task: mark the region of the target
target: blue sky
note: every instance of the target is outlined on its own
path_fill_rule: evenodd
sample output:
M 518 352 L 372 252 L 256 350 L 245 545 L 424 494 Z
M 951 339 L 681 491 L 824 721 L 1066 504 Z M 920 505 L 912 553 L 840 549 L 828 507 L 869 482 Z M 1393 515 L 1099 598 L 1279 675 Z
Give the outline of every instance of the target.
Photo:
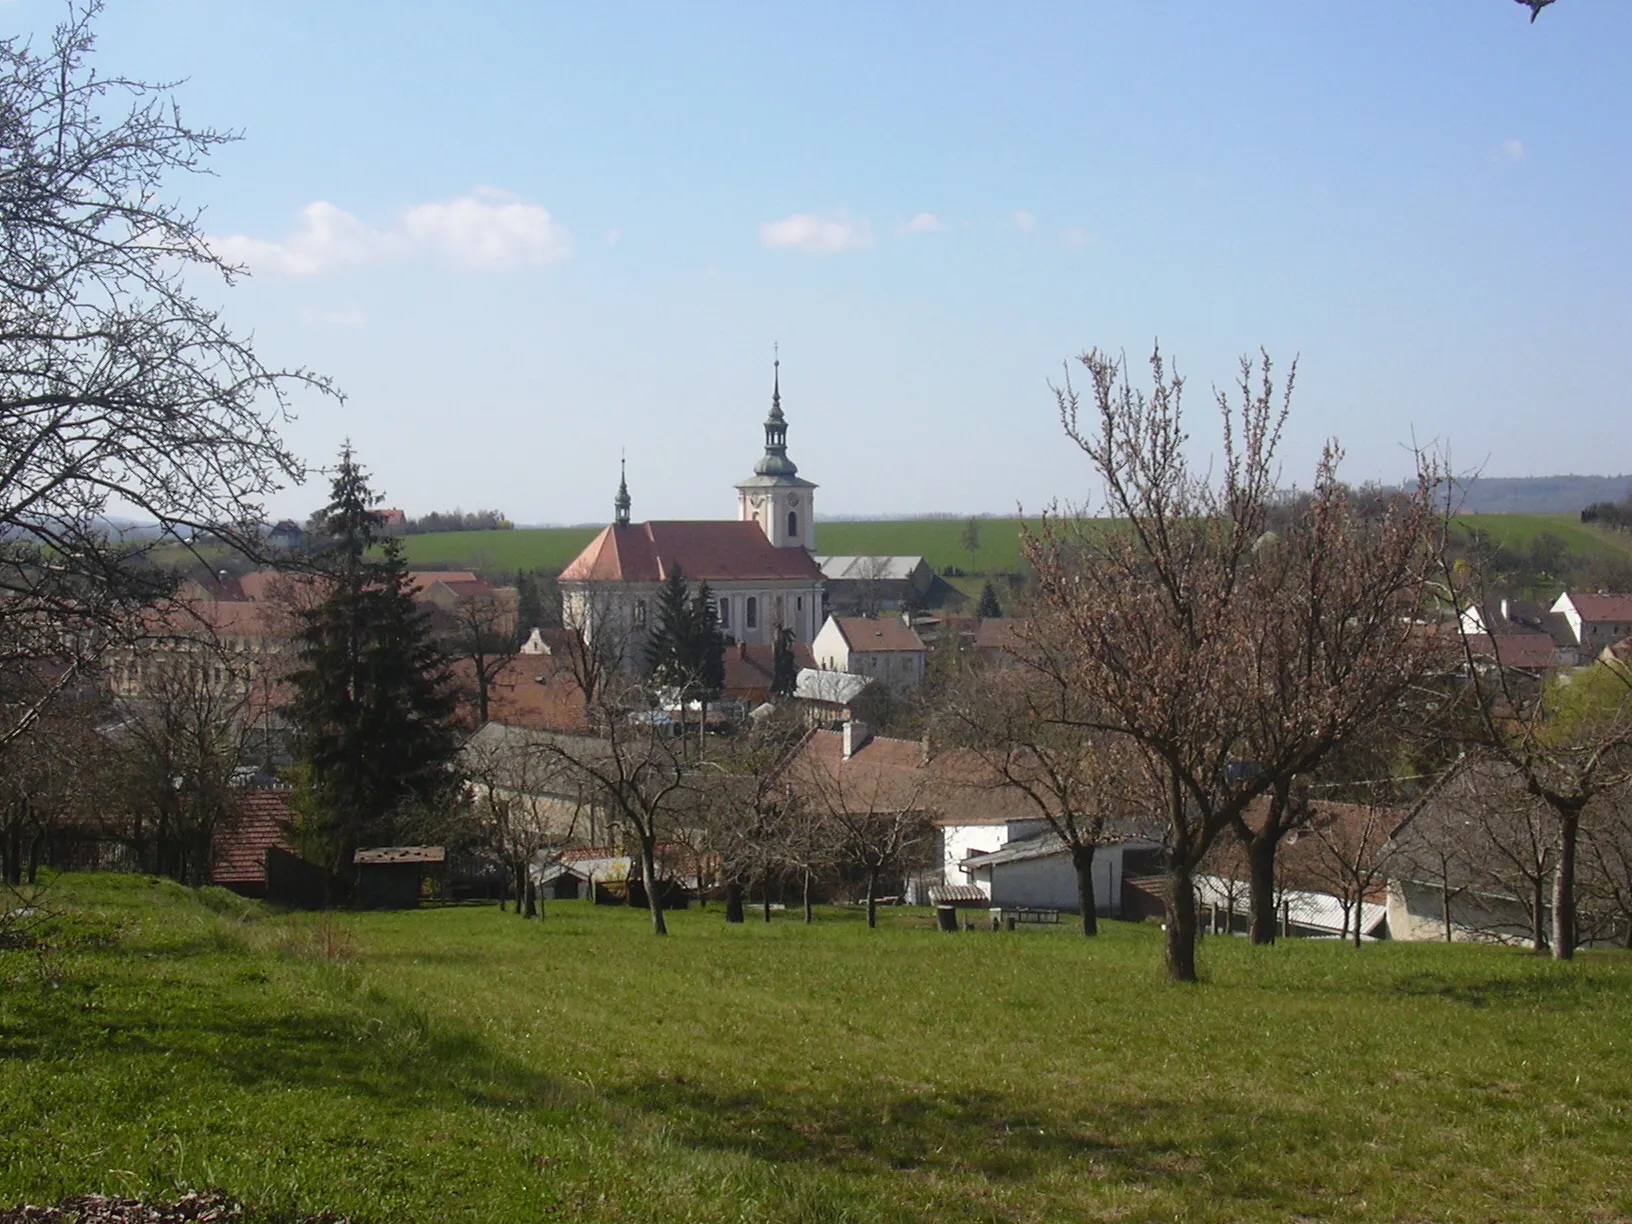
M 1207 389 L 1259 345 L 1300 368 L 1285 478 L 1304 481 L 1325 436 L 1343 440 L 1350 479 L 1402 477 L 1411 439 L 1448 441 L 1459 464 L 1501 475 L 1632 471 L 1626 388 L 1632 384 L 1632 5 L 1620 0 L 1559 0 L 1533 25 L 1511 0 L 1206 0 L 1107 4 L 541 5 L 113 0 L 100 25 L 100 69 L 178 79 L 185 117 L 245 134 L 177 195 L 206 209 L 206 229 L 256 273 L 222 302 L 269 359 L 333 374 L 348 402 L 307 404 L 286 435 L 311 462 L 328 462 L 348 434 L 392 502 L 410 510 L 498 507 L 522 522 L 605 521 L 624 448 L 638 517 L 726 517 L 759 449 L 773 342 L 780 342 L 790 447 L 826 513 L 1001 512 L 1095 493 L 1083 460 L 1061 439 L 1048 385 L 1067 358 L 1095 344 L 1142 359 L 1156 337 L 1190 377 L 1194 435 L 1212 438 Z M 12 30 L 44 29 L 61 10 L 48 0 L 13 0 L 0 13 Z M 302 515 L 323 499 L 320 485 L 278 496 L 273 511 Z

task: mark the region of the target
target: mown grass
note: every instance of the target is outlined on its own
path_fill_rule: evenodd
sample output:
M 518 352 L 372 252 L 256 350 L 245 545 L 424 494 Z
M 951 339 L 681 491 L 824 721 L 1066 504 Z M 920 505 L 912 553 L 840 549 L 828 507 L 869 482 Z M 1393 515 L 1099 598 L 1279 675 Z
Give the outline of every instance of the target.
M 16 952 L 0 960 L 0 1205 L 91 1191 L 170 1195 L 188 1188 L 223 1188 L 269 1220 L 328 1208 L 360 1221 L 546 1219 L 614 1221 L 1135 1220 L 1614 1220 L 1632 1216 L 1627 1160 L 1632 1155 L 1631 958 L 1604 954 L 1562 966 L 1493 948 L 1295 942 L 1264 951 L 1222 938 L 1204 944 L 1205 986 L 1178 990 L 1159 981 L 1155 930 L 1112 923 L 1096 942 L 1059 930 L 941 935 L 920 915 L 892 914 L 879 932 L 836 910 L 808 930 L 792 918 L 727 929 L 718 910 L 676 914 L 668 941 L 646 935 L 641 914 L 559 902 L 540 925 L 478 906 L 326 919 L 278 916 L 135 878 L 61 877 L 54 892 L 80 914 L 47 968 Z
M 1465 530 L 1477 530 L 1487 534 L 1496 544 L 1521 555 L 1527 553 L 1537 537 L 1545 533 L 1558 537 L 1571 557 L 1627 560 L 1632 557 L 1632 537 L 1580 522 L 1578 515 L 1505 514 L 1463 515 L 1456 522 Z

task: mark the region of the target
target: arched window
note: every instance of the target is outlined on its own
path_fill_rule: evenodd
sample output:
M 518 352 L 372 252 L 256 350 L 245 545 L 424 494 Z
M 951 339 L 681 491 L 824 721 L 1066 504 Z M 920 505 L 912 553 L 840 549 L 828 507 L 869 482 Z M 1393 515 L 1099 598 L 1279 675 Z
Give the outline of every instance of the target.
M 789 510 L 787 517 L 787 535 L 790 540 L 795 540 L 799 538 L 798 521 L 798 515 L 796 511 Z
M 757 598 L 749 595 L 746 600 L 745 609 L 745 627 L 749 629 L 757 628 L 758 613 Z
M 720 598 L 718 606 L 718 616 L 719 624 L 722 629 L 729 629 L 731 626 L 730 607 L 730 602 L 729 598 Z

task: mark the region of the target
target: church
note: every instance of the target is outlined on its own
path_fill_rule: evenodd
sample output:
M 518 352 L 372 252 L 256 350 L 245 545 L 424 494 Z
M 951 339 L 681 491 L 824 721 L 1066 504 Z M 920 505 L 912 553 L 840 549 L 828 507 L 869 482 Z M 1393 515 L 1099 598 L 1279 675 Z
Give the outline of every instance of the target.
M 737 485 L 738 511 L 736 521 L 631 521 L 631 499 L 625 477 L 620 478 L 613 523 L 601 531 L 559 576 L 567 622 L 581 630 L 589 643 L 613 642 L 631 666 L 644 658 L 648 619 L 655 614 L 660 588 L 677 569 L 693 588 L 706 581 L 715 600 L 720 627 L 728 642 L 752 646 L 770 645 L 783 627 L 791 629 L 796 643 L 811 644 L 823 622 L 823 575 L 814 558 L 814 483 L 802 478 L 787 452 L 787 422 L 781 407 L 779 361 L 774 368 L 772 405 L 764 424 L 764 453 L 749 476 Z

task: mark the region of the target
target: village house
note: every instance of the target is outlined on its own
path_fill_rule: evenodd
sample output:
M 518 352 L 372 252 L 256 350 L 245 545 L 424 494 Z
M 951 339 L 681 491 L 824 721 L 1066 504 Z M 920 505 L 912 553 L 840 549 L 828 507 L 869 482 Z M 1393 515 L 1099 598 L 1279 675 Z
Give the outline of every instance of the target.
M 1582 659 L 1596 658 L 1603 649 L 1632 634 L 1632 594 L 1598 593 L 1590 594 L 1564 592 L 1553 605 L 1551 611 L 1562 614 L 1569 626 Z
M 818 667 L 868 677 L 891 689 L 904 689 L 916 685 L 924 677 L 927 648 L 905 617 L 891 616 L 882 618 L 830 617 L 816 636 L 812 649 Z
M 824 556 L 814 558 L 824 574 L 828 611 L 857 615 L 875 615 L 885 611 L 898 611 L 913 605 L 922 606 L 935 581 L 934 573 L 922 556 Z

